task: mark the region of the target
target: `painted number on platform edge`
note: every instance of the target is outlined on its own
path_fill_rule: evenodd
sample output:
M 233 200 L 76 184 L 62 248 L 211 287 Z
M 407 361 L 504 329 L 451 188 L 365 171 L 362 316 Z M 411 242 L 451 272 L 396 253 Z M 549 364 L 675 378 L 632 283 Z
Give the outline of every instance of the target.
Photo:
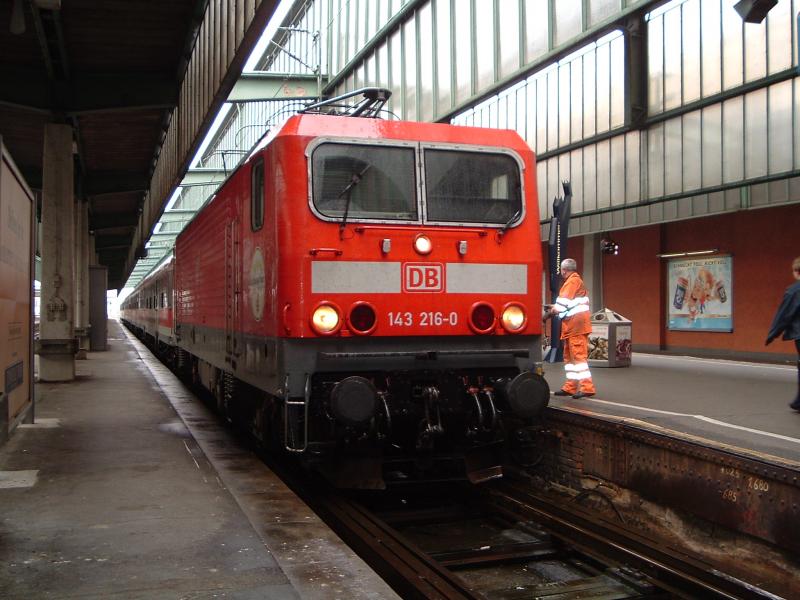
M 769 491 L 769 484 L 767 481 L 757 478 L 748 476 L 747 479 L 748 489 L 765 492 Z
M 410 327 L 416 325 L 421 327 L 440 326 L 456 326 L 458 322 L 458 314 L 454 311 L 449 313 L 426 311 L 415 314 L 411 312 L 389 312 L 389 325 L 395 327 Z

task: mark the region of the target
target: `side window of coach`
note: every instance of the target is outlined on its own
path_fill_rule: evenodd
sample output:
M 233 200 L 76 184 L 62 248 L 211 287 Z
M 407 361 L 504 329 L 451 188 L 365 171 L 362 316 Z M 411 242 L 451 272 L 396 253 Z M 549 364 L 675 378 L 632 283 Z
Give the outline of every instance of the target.
M 260 159 L 253 165 L 251 177 L 251 227 L 254 232 L 262 228 L 264 220 L 264 166 L 263 159 Z

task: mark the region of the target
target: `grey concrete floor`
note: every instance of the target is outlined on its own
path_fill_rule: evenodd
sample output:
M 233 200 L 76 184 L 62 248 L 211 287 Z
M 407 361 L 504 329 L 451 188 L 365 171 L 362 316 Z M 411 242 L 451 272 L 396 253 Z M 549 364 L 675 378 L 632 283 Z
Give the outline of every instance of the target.
M 615 368 L 590 367 L 598 394 L 592 399 L 551 398 L 552 405 L 632 418 L 750 450 L 800 462 L 800 412 L 790 409 L 788 405 L 797 392 L 797 370 L 794 365 L 781 365 L 663 355 L 634 353 L 631 366 Z M 553 392 L 563 385 L 563 364 L 546 365 L 545 376 Z
M 376 577 L 353 555 L 337 555 L 341 542 L 318 521 L 314 534 L 299 538 L 288 525 L 317 518 L 290 497 L 275 476 L 268 483 L 249 478 L 250 494 L 243 500 L 235 495 L 245 490 L 231 490 L 185 425 L 143 361 L 143 357 L 116 322 L 109 322 L 109 352 L 90 353 L 88 359 L 77 363 L 78 378 L 72 383 L 37 384 L 36 423 L 20 427 L 0 451 L 0 599 L 72 598 L 90 599 L 123 598 L 239 598 L 391 598 L 392 592 L 379 578 L 375 588 L 358 581 L 356 575 Z M 275 553 L 262 535 L 271 523 L 259 522 L 256 509 L 244 510 L 243 503 L 261 508 L 279 506 L 284 519 L 278 525 L 286 533 L 278 543 L 280 532 L 274 533 Z M 336 555 L 322 560 L 309 554 L 308 546 L 327 536 L 324 552 Z M 276 496 L 264 495 L 265 485 L 275 490 Z M 233 443 L 221 433 L 220 444 Z M 207 419 L 204 427 L 220 429 Z

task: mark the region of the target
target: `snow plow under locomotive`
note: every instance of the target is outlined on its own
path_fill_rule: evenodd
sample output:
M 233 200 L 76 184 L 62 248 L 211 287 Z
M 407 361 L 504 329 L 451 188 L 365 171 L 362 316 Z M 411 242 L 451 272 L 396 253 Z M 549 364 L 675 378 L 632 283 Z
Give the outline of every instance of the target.
M 541 250 L 533 152 L 515 132 L 327 114 L 298 114 L 268 138 L 238 167 L 177 238 L 173 259 L 139 285 L 122 305 L 122 322 L 153 343 L 160 353 L 214 394 L 221 413 L 248 423 L 260 438 L 302 455 L 342 487 L 382 487 L 384 470 L 403 474 L 403 461 L 431 469 L 439 461 L 459 461 L 474 482 L 499 474 L 497 456 L 509 438 L 525 439 L 525 429 L 540 418 L 550 394 L 541 372 Z

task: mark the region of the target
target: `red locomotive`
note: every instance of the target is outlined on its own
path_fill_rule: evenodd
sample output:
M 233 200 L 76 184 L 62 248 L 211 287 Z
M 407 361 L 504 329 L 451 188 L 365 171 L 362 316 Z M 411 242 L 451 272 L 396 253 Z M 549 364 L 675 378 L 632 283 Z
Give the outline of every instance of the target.
M 476 481 L 497 470 L 479 471 L 488 464 L 487 453 L 500 446 L 512 427 L 518 429 L 538 419 L 547 404 L 550 392 L 540 373 L 542 264 L 533 152 L 515 132 L 371 118 L 389 92 L 367 90 L 371 109 L 357 108 L 354 116 L 302 113 L 291 118 L 230 175 L 222 187 L 177 238 L 173 261 L 141 283 L 123 305 L 122 321 L 146 334 L 215 396 L 223 414 L 248 421 L 259 436 L 310 458 L 334 479 L 357 476 L 343 485 L 382 486 L 381 467 L 413 457 L 418 465 L 456 456 Z M 174 329 L 169 326 L 174 305 Z

